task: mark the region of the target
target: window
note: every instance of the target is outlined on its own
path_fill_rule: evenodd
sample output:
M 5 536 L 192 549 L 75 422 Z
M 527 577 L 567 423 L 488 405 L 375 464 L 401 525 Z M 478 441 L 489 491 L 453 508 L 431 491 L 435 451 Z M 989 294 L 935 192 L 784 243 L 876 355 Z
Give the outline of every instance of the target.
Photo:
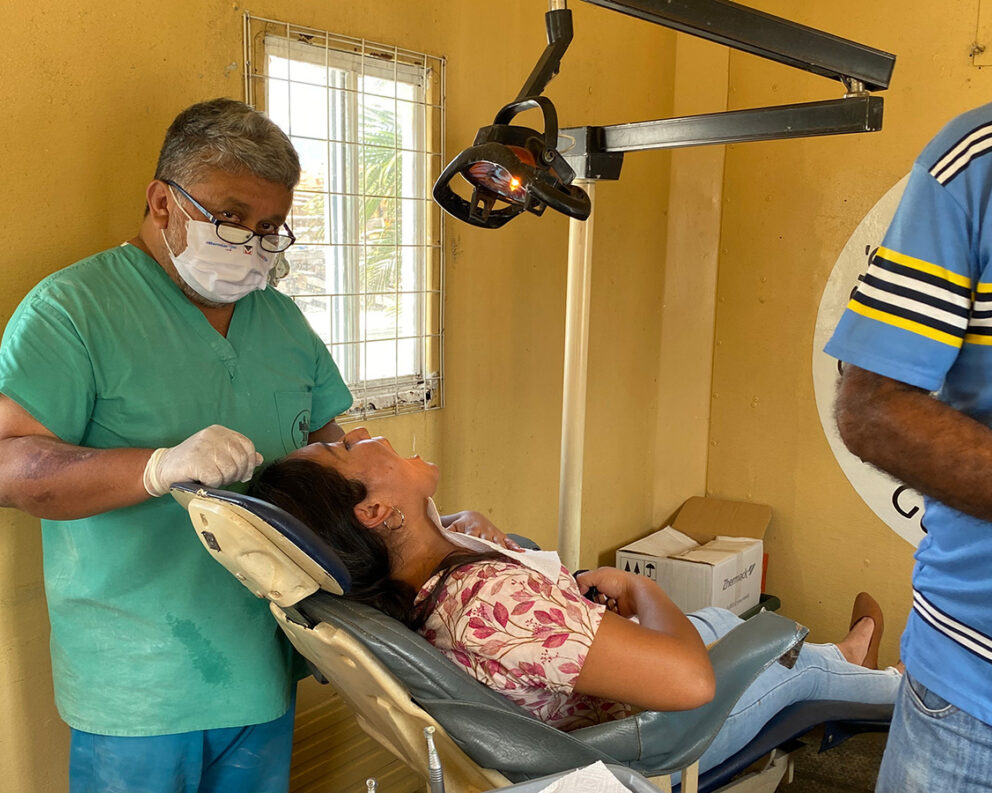
M 292 271 L 277 287 L 292 296 L 330 350 L 356 400 L 350 415 L 366 417 L 442 407 L 442 314 L 443 246 L 440 210 L 431 199 L 431 187 L 443 165 L 443 58 L 245 15 L 246 92 L 249 104 L 265 111 L 290 137 L 300 156 L 303 171 L 289 222 L 299 241 L 287 253 Z

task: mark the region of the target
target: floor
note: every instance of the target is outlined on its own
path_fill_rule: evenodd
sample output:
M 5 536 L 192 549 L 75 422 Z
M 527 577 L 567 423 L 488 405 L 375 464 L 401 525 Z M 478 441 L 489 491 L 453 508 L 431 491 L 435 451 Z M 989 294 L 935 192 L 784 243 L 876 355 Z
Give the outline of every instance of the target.
M 778 793 L 873 793 L 887 735 L 883 733 L 870 733 L 854 736 L 841 745 L 825 753 L 818 753 L 820 733 L 816 730 L 804 739 L 808 746 L 796 753 L 794 779 L 791 784 L 781 784 Z

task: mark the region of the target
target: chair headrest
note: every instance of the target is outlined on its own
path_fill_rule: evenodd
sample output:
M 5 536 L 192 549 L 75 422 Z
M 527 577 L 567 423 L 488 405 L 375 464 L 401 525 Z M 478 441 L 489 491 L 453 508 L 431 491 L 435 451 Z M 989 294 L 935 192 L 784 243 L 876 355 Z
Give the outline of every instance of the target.
M 301 521 L 278 507 L 255 497 L 227 490 L 206 487 L 197 483 L 187 482 L 172 484 L 172 496 L 188 511 L 201 541 L 225 567 L 257 594 L 284 606 L 291 605 L 317 589 L 339 594 L 350 590 L 351 577 L 343 562 L 324 540 Z M 305 584 L 270 586 L 270 581 L 283 580 L 293 571 L 313 580 L 312 586 Z M 292 588 L 293 592 L 281 591 Z

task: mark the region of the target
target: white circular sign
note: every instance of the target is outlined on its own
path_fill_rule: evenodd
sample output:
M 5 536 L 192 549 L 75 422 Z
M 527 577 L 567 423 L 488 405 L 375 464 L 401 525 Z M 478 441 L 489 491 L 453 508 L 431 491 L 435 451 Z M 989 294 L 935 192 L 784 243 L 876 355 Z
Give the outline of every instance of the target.
M 832 451 L 845 475 L 860 496 L 876 515 L 905 540 L 916 547 L 924 535 L 921 523 L 923 512 L 922 495 L 861 460 L 848 451 L 839 435 L 834 418 L 834 408 L 839 370 L 839 362 L 822 351 L 838 322 L 860 277 L 866 270 L 871 256 L 880 243 L 897 207 L 908 180 L 907 175 L 891 188 L 866 215 L 847 242 L 835 264 L 821 298 L 814 332 L 812 366 L 814 392 L 820 420 Z

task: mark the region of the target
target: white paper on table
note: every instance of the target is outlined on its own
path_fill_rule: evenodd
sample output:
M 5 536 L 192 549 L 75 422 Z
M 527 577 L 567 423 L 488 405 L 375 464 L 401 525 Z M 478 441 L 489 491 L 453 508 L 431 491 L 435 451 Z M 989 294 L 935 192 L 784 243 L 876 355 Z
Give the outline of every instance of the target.
M 591 765 L 571 772 L 542 789 L 539 793 L 629 793 L 629 789 L 614 776 L 601 760 Z

